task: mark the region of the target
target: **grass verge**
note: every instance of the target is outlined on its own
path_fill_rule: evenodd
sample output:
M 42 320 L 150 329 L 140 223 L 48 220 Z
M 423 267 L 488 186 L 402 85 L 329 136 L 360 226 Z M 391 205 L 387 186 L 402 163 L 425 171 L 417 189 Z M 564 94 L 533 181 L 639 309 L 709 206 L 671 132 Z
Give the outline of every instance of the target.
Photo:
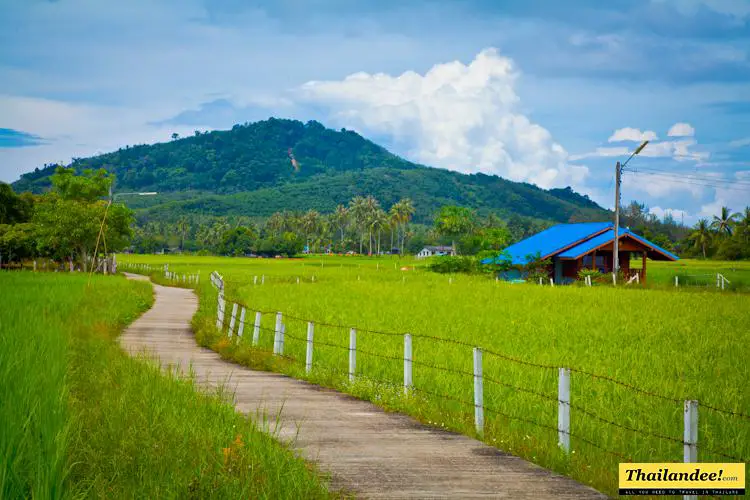
M 4 302 L 0 312 L 0 498 L 68 498 L 77 497 L 146 498 L 329 498 L 325 481 L 286 448 L 258 429 L 251 419 L 237 413 L 222 395 L 198 391 L 193 380 L 162 373 L 154 362 L 127 357 L 115 341 L 120 329 L 149 307 L 153 299 L 150 285 L 109 277 L 95 277 L 88 289 L 85 276 L 56 274 L 0 273 L 0 293 Z

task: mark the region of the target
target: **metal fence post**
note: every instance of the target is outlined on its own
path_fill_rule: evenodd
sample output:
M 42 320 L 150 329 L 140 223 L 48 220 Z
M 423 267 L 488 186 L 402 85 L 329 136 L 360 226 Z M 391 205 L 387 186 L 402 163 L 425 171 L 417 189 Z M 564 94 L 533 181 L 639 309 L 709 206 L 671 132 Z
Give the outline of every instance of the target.
M 356 369 L 356 329 L 351 327 L 350 331 L 349 354 L 349 381 L 353 382 Z
M 259 338 L 261 321 L 262 314 L 259 310 L 255 314 L 255 318 L 253 332 L 252 345 L 257 346 L 259 342 Z
M 475 425 L 477 433 L 481 436 L 483 435 L 484 418 L 483 405 L 483 386 L 482 363 L 482 350 L 479 348 L 473 348 L 474 381 L 474 396 L 475 418 Z
M 570 369 L 566 368 L 559 368 L 558 393 L 558 444 L 566 453 L 570 453 Z
M 312 368 L 313 347 L 314 327 L 314 323 L 310 321 L 307 328 L 307 337 L 306 360 L 306 373 L 310 373 Z
M 408 394 L 413 384 L 412 380 L 412 338 L 410 334 L 405 334 L 404 337 L 404 394 Z
M 684 449 L 684 463 L 698 463 L 697 445 L 698 439 L 698 401 L 694 400 L 685 400 L 684 405 L 684 435 L 683 439 Z M 683 500 L 697 500 L 697 496 L 691 495 L 684 495 Z
M 240 339 L 243 336 L 245 324 L 246 310 L 247 309 L 243 306 L 240 313 L 239 323 L 237 335 Z
M 229 338 L 231 338 L 233 334 L 236 323 L 238 304 L 234 302 L 232 309 L 229 328 L 228 335 Z
M 282 312 L 277 312 L 276 316 L 276 320 L 274 334 L 275 332 L 274 339 L 274 346 L 273 353 L 278 355 L 281 334 L 282 322 Z

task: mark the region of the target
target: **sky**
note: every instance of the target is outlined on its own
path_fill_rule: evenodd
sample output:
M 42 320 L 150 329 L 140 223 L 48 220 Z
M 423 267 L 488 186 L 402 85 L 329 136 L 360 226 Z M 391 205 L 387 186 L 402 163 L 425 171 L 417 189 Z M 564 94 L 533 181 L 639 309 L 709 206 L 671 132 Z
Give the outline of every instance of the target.
M 168 141 L 174 132 L 184 135 L 272 117 L 317 120 L 329 127 L 352 129 L 417 163 L 468 173 L 483 172 L 548 188 L 570 186 L 606 207 L 614 207 L 614 162 L 625 161 L 642 140 L 651 141 L 623 171 L 622 202 L 643 201 L 659 218 L 668 213 L 687 224 L 715 214 L 725 205 L 737 211 L 750 204 L 750 0 L 590 0 L 502 2 L 491 0 L 284 0 L 248 2 L 241 0 L 128 0 L 0 0 L 0 181 L 10 182 L 37 167 L 114 150 L 127 145 Z

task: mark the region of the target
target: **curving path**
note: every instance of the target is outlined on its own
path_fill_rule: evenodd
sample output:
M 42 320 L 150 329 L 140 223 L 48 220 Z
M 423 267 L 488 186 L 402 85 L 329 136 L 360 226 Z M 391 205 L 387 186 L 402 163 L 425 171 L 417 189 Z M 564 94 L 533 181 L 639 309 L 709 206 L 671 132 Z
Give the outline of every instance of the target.
M 465 436 L 429 428 L 404 415 L 387 413 L 370 403 L 279 374 L 256 371 L 222 360 L 216 352 L 197 346 L 189 324 L 198 306 L 198 299 L 191 290 L 155 285 L 155 305 L 128 328 L 121 337 L 122 346 L 132 355 L 146 349 L 160 360 L 162 366 L 192 366 L 198 379 L 209 386 L 225 383 L 234 391 L 235 406 L 238 410 L 252 415 L 265 414 L 272 431 L 279 415 L 279 437 L 291 439 L 294 448 L 323 471 L 331 474 L 333 489 L 344 489 L 366 498 L 542 498 L 597 499 L 606 497 L 595 490 Z M 129 279 L 148 279 L 140 276 L 128 274 Z

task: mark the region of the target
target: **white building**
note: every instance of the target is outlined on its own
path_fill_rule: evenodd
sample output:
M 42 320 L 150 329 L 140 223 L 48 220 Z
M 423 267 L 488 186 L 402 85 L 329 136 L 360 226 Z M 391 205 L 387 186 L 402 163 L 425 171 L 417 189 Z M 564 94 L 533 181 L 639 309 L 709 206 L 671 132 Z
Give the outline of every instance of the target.
M 453 250 L 451 246 L 425 246 L 421 251 L 417 253 L 415 257 L 419 259 L 422 259 L 434 256 L 443 256 L 448 255 L 453 256 L 454 254 Z

